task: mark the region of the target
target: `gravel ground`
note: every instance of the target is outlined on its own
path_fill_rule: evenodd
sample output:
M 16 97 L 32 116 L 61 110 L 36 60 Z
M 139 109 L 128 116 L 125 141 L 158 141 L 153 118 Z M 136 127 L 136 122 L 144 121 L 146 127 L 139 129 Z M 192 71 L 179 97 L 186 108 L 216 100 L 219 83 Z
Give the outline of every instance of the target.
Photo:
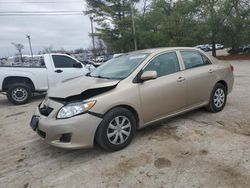
M 44 143 L 29 127 L 29 122 L 34 109 L 44 97 L 37 97 L 31 103 L 21 106 L 14 106 L 9 103 L 4 95 L 0 95 L 0 187 L 20 187 L 24 188 L 31 187 L 91 187 L 209 187 L 250 187 L 250 86 L 250 61 L 230 62 L 235 65 L 235 84 L 233 92 L 229 95 L 228 102 L 224 110 L 216 114 L 209 113 L 202 109 L 174 118 L 161 124 L 149 127 L 138 132 L 133 142 L 124 150 L 113 153 L 107 153 L 97 147 L 89 150 L 64 150 L 52 147 Z

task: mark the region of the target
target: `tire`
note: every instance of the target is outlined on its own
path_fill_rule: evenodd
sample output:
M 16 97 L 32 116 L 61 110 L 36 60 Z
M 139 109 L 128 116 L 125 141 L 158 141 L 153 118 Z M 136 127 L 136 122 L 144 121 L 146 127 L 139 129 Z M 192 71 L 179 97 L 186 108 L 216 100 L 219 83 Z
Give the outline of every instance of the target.
M 31 93 L 31 88 L 28 84 L 22 83 L 17 83 L 10 86 L 7 92 L 7 97 L 8 99 L 12 104 L 19 105 L 25 104 L 29 102 L 31 98 L 32 92 Z
M 129 145 L 133 138 L 135 134 L 136 130 L 136 120 L 132 112 L 125 108 L 119 107 L 118 107 L 109 111 L 104 117 L 98 128 L 96 135 L 96 141 L 98 145 L 102 148 L 107 151 L 117 151 L 122 149 Z M 118 123 L 117 125 L 117 121 L 121 124 L 119 125 Z M 122 142 L 121 136 L 122 135 L 123 140 Z
M 209 103 L 206 108 L 209 112 L 215 113 L 219 112 L 223 110 L 227 101 L 227 91 L 226 87 L 222 84 L 221 83 L 217 83 L 214 87 L 214 88 L 211 95 Z

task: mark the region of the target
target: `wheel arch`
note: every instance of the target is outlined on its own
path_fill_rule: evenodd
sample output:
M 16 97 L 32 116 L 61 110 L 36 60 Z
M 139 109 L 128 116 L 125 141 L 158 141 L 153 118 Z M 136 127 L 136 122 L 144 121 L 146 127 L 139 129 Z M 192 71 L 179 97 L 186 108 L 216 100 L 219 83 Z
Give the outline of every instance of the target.
M 31 79 L 27 77 L 17 76 L 8 76 L 10 77 L 6 77 L 3 81 L 2 87 L 2 91 L 7 91 L 10 86 L 10 85 L 18 83 L 22 83 L 27 84 L 30 86 L 32 91 L 35 91 L 35 87 L 34 84 Z
M 114 106 L 111 108 L 101 116 L 104 117 L 107 113 L 116 108 L 120 108 L 118 107 L 124 108 L 128 110 L 135 116 L 136 122 L 136 129 L 140 128 L 139 127 L 139 120 L 140 122 L 139 116 L 137 112 L 133 107 L 129 105 L 121 104 L 122 105 L 118 105 Z M 96 137 L 98 130 L 100 126 L 100 123 L 97 127 L 96 131 L 95 132 L 94 138 L 94 142 L 96 142 Z
M 219 84 L 218 83 L 223 85 L 226 89 L 226 92 L 228 92 L 228 86 L 226 82 L 227 81 L 221 80 L 220 80 L 215 84 Z
M 136 120 L 136 128 L 140 127 L 139 126 L 139 121 L 140 121 L 138 113 L 132 106 L 123 104 L 122 105 L 118 105 L 113 107 L 106 112 L 103 116 L 104 116 L 110 111 L 116 108 L 120 108 L 118 107 L 124 108 L 130 111 L 134 116 Z

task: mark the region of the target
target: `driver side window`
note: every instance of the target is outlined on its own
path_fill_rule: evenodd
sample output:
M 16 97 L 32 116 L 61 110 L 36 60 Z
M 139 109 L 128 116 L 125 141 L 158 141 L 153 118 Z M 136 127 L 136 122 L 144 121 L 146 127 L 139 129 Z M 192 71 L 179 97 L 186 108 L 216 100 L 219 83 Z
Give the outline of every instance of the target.
M 169 52 L 171 53 L 166 53 L 158 56 L 153 59 L 144 69 L 144 73 L 146 71 L 152 71 L 152 70 L 157 72 L 157 76 L 160 77 L 175 73 L 180 71 L 179 61 L 178 60 L 177 56 L 175 52 Z
M 71 58 L 67 56 L 59 55 L 52 55 L 53 60 L 55 68 L 74 68 L 75 63 L 76 64 L 79 64 L 78 62 Z M 82 65 L 78 65 L 80 66 Z

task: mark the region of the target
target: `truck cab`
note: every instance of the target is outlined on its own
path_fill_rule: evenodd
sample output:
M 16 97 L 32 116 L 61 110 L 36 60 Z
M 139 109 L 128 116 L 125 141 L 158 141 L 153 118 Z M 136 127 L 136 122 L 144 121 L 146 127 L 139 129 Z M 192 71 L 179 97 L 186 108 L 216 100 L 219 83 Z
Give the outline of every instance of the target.
M 0 92 L 6 92 L 9 101 L 17 105 L 27 103 L 31 99 L 32 93 L 37 92 L 45 92 L 51 87 L 55 86 L 57 83 L 64 82 L 71 79 L 83 76 L 90 71 L 90 67 L 88 67 L 80 62 L 76 59 L 66 54 L 51 53 L 53 54 L 38 55 L 31 57 L 24 56 L 21 61 L 20 58 L 10 58 L 7 64 L 0 66 Z

